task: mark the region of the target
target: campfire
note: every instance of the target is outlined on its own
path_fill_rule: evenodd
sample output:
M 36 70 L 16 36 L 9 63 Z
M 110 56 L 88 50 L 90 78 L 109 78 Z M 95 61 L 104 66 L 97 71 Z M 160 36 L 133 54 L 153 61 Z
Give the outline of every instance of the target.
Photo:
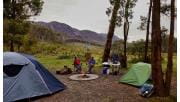
M 92 74 L 88 74 L 85 72 L 81 72 L 81 74 L 76 74 L 69 77 L 71 80 L 91 80 L 99 78 L 98 77 L 98 75 Z
M 91 77 L 85 74 L 82 75 L 77 77 L 82 78 L 87 78 Z
M 83 74 L 77 77 L 82 78 L 88 78 L 91 77 L 87 75 L 89 74 L 85 74 L 87 73 L 82 71 L 81 74 Z

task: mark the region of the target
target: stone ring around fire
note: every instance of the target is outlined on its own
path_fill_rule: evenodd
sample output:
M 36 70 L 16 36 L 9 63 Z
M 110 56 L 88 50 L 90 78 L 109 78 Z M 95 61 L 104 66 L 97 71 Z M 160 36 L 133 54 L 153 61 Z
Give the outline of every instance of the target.
M 96 79 L 98 78 L 98 75 L 92 74 L 74 74 L 76 75 L 71 75 L 69 78 L 72 80 L 80 80 L 84 81 Z

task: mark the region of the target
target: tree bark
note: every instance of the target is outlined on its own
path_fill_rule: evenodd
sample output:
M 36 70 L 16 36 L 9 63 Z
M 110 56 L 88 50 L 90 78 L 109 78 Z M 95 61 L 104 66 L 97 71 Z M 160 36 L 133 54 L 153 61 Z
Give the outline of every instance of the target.
M 127 40 L 129 28 L 129 23 L 127 18 L 125 18 L 124 27 L 124 62 L 122 67 L 127 68 Z
M 146 36 L 145 49 L 144 58 L 144 62 L 148 62 L 148 52 L 149 40 L 149 36 L 150 22 L 151 18 L 152 6 L 152 0 L 150 0 L 150 4 L 149 8 L 148 15 L 147 27 Z
M 12 19 L 15 20 L 16 18 L 15 5 L 16 7 L 16 0 L 12 0 L 12 6 L 13 10 L 12 15 Z M 12 34 L 12 37 L 10 41 L 10 51 L 12 51 L 13 53 L 14 49 L 14 34 Z
M 107 40 L 105 46 L 103 58 L 102 60 L 103 62 L 108 61 L 109 56 L 112 42 L 112 40 L 114 33 L 116 22 L 117 16 L 117 12 L 120 6 L 120 0 L 115 0 L 115 2 L 112 15 L 111 18 L 110 25 L 109 26 L 109 30 L 107 36 Z
M 129 30 L 129 23 L 128 18 L 129 14 L 128 16 L 129 9 L 128 11 L 129 7 L 130 0 L 127 0 L 125 7 L 124 14 L 125 12 L 124 16 L 125 14 L 124 19 L 124 65 L 123 63 L 124 66 L 122 67 L 127 68 L 127 41 Z
M 14 49 L 14 43 L 13 39 L 11 39 L 10 44 L 10 51 L 12 51 L 13 53 Z
M 161 61 L 161 37 L 160 20 L 160 0 L 153 0 L 152 18 L 152 36 L 151 34 L 152 42 L 152 54 L 151 56 L 152 60 L 151 58 L 152 64 L 152 76 L 154 87 L 154 91 L 157 96 L 165 96 L 165 90 L 163 76 Z
M 175 0 L 171 0 L 171 14 L 170 29 L 169 43 L 168 46 L 168 61 L 166 73 L 165 85 L 166 89 L 166 95 L 169 96 L 170 94 L 171 81 L 173 68 L 173 47 L 174 33 L 174 27 L 175 13 Z

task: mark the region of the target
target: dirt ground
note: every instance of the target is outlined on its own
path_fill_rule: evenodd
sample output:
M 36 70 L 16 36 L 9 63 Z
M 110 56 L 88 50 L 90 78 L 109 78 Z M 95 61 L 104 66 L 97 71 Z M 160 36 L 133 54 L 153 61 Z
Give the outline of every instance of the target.
M 139 94 L 139 92 L 138 88 L 134 87 L 129 85 L 123 84 L 118 83 L 119 78 L 123 75 L 121 74 L 117 76 L 111 75 L 109 75 L 107 76 L 99 74 L 99 78 L 94 80 L 88 81 L 73 81 L 69 79 L 69 76 L 71 75 L 55 75 L 60 81 L 64 83 L 67 87 L 68 88 L 63 91 L 59 92 L 52 95 L 39 98 L 33 101 L 40 102 L 172 102 L 176 101 L 176 89 L 177 91 L 176 79 L 173 78 L 172 87 L 171 93 L 174 98 L 166 101 L 166 99 L 164 100 L 156 98 L 149 98 L 149 99 L 141 97 Z

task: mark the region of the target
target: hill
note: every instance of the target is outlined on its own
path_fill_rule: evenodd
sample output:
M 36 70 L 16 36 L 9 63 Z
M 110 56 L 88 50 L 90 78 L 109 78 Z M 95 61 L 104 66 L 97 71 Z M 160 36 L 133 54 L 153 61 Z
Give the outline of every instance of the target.
M 64 38 L 65 38 L 64 41 L 67 42 L 81 42 L 95 44 L 100 45 L 104 45 L 106 41 L 106 38 L 107 34 L 103 33 L 99 33 L 89 30 L 80 30 L 76 28 L 70 26 L 70 25 L 64 23 L 56 22 L 58 21 L 53 21 L 51 22 L 47 22 L 49 23 L 43 22 L 35 22 L 35 24 L 48 28 L 55 32 L 62 34 L 63 34 Z M 120 39 L 116 36 L 114 36 L 113 39 L 113 41 L 119 40 Z

